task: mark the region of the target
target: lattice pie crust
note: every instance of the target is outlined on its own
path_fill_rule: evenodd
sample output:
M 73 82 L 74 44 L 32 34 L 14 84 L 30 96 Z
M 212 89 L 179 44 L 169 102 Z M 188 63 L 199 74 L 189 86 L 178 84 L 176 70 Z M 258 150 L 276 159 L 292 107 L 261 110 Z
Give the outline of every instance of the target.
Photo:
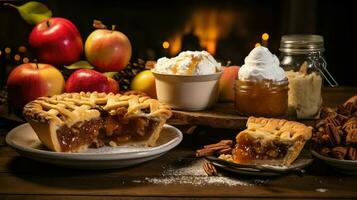
M 263 118 L 249 117 L 247 124 L 247 129 L 239 133 L 236 138 L 237 145 L 233 151 L 233 157 L 234 161 L 241 163 L 269 164 L 289 166 L 298 156 L 307 140 L 311 138 L 312 129 L 303 124 L 297 122 L 280 119 Z
M 44 145 L 53 151 L 62 152 L 77 152 L 86 149 L 91 145 L 100 146 L 107 144 L 113 146 L 128 142 L 139 141 L 144 141 L 146 145 L 151 146 L 155 145 L 156 141 L 165 122 L 171 115 L 171 111 L 169 107 L 155 99 L 152 99 L 146 96 L 131 94 L 124 95 L 120 94 L 91 93 L 82 93 L 66 93 L 49 97 L 41 97 L 27 104 L 24 108 L 23 113 L 26 119 L 31 125 Z

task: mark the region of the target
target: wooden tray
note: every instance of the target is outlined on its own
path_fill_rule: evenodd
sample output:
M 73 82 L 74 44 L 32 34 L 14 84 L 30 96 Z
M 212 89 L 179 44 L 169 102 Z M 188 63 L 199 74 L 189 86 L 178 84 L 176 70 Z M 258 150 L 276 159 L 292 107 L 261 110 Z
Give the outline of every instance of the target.
M 215 106 L 208 110 L 200 111 L 185 111 L 173 110 L 173 116 L 169 119 L 168 123 L 172 125 L 200 125 L 209 126 L 215 128 L 238 129 L 245 129 L 246 127 L 247 117 L 239 115 L 235 110 L 233 103 L 217 103 Z M 316 120 L 297 120 L 309 126 L 313 125 Z
M 245 128 L 247 117 L 242 116 L 238 115 L 234 108 L 234 103 L 217 103 L 215 106 L 208 110 L 200 111 L 185 111 L 173 110 L 173 115 L 168 123 L 175 125 L 204 125 L 216 128 L 240 129 Z
M 204 125 L 216 128 L 239 129 L 244 129 L 248 117 L 240 116 L 235 112 L 234 103 L 217 103 L 214 107 L 208 110 L 195 112 L 181 111 L 174 110 L 172 118 L 167 122 L 174 125 Z M 352 96 L 357 94 L 357 87 L 340 87 L 332 88 L 324 87 L 322 93 L 324 103 L 323 104 L 330 107 L 334 107 L 344 102 Z M 317 120 L 298 120 L 298 121 L 307 125 L 312 126 Z

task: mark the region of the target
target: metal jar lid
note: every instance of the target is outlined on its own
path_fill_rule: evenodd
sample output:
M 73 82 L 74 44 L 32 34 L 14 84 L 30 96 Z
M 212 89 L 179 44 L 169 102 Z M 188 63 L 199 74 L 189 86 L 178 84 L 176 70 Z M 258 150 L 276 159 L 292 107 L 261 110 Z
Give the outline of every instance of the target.
M 290 54 L 304 54 L 314 52 L 322 52 L 325 50 L 324 45 L 324 40 L 322 36 L 318 35 L 283 35 L 281 39 L 279 51 Z

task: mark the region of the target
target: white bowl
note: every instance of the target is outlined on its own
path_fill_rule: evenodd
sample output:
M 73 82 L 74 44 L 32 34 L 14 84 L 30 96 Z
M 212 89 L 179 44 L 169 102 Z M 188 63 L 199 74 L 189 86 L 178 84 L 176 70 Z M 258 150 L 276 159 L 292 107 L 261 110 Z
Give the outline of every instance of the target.
M 207 109 L 215 104 L 218 98 L 219 92 L 219 80 L 222 72 L 206 75 L 181 75 L 163 74 L 152 71 L 154 76 L 155 76 L 157 96 L 158 100 L 171 106 L 172 108 L 182 110 L 195 111 Z

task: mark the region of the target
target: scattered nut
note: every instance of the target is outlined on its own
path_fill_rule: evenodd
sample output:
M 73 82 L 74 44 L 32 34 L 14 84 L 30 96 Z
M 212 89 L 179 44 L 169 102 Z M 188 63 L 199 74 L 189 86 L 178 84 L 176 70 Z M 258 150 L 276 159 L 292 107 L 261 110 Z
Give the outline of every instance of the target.
M 203 167 L 204 171 L 208 174 L 206 175 L 212 176 L 216 176 L 218 175 L 217 171 L 215 167 L 212 163 L 208 162 L 207 162 L 205 163 L 204 163 Z

